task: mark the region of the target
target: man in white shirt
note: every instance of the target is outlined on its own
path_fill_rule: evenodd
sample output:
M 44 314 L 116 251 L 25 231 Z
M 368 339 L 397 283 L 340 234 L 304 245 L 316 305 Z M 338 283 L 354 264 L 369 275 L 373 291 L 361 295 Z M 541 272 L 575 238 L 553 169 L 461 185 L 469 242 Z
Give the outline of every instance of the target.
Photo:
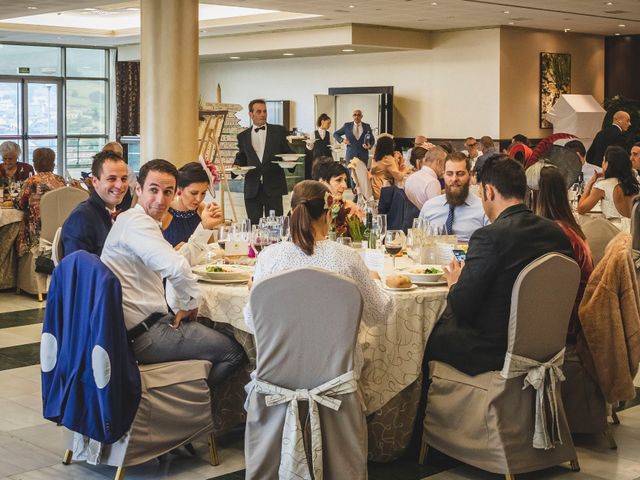
M 428 220 L 431 225 L 444 226 L 448 234 L 457 235 L 459 241 L 467 242 L 473 233 L 478 229 L 490 223 L 483 209 L 481 200 L 478 196 L 469 194 L 471 178 L 471 160 L 461 152 L 454 152 L 446 157 L 444 176 L 445 184 L 445 194 L 440 195 L 425 202 L 420 213 L 420 218 Z
M 484 153 L 478 149 L 478 141 L 473 137 L 466 137 L 464 145 L 465 149 L 461 151 L 464 154 L 471 160 L 472 168 L 473 168 L 475 164 L 477 159 Z
M 586 150 L 582 142 L 578 140 L 571 140 L 564 145 L 567 149 L 575 153 L 581 161 L 582 165 L 583 182 L 587 184 L 594 174 L 602 172 L 601 168 L 593 164 L 587 163 L 586 158 Z
M 215 204 L 207 205 L 201 215 L 202 221 L 188 242 L 178 252 L 163 238 L 160 223 L 175 194 L 178 172 L 175 166 L 164 160 L 152 160 L 141 166 L 137 188 L 138 202 L 135 207 L 119 215 L 104 243 L 101 259 L 120 281 L 122 286 L 124 320 L 137 361 L 144 363 L 197 359 L 208 360 L 213 364 L 208 381 L 210 386 L 218 384 L 232 372 L 244 359 L 243 350 L 237 342 L 221 333 L 196 322 L 200 295 L 196 277 L 191 271 L 191 265 L 203 252 L 214 228 L 223 221 L 221 209 Z M 174 317 L 168 310 L 162 280 L 167 280 L 167 289 L 172 291 L 171 308 L 176 312 Z
M 427 153 L 423 161 L 419 161 L 416 166 L 417 171 L 409 176 L 405 182 L 405 193 L 408 199 L 420 210 L 424 203 L 428 200 L 441 194 L 441 187 L 439 179 L 443 174 L 446 155 L 445 151 L 439 147 L 432 147 Z

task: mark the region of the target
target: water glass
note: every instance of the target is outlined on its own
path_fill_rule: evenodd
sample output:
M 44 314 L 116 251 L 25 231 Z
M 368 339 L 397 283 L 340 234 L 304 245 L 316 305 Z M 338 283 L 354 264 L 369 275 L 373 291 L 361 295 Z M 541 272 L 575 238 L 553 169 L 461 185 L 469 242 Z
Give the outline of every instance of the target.
M 378 238 L 384 239 L 385 236 L 387 231 L 387 215 L 385 214 L 378 214 L 373 217 L 373 223 L 375 224 L 377 223 L 379 227 L 380 233 L 380 237 Z
M 339 237 L 336 239 L 337 243 L 338 243 L 348 247 L 352 247 L 353 246 L 352 239 L 349 237 Z
M 226 225 L 221 225 L 218 229 L 217 242 L 221 249 L 225 249 L 225 246 L 226 242 L 230 240 L 230 232 L 229 227 L 225 226 Z

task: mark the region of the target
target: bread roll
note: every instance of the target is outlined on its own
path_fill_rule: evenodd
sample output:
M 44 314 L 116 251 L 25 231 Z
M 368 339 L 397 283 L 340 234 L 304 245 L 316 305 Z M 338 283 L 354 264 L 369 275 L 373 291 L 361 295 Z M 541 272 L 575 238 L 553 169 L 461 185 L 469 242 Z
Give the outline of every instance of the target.
M 410 288 L 412 285 L 410 278 L 404 275 L 393 275 L 386 278 L 386 285 L 391 288 Z

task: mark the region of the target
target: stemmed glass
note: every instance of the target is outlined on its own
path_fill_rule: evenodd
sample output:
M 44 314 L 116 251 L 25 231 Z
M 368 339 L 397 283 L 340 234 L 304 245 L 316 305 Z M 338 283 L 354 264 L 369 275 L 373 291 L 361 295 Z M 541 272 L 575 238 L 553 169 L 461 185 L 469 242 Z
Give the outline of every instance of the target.
M 349 237 L 339 237 L 336 239 L 337 243 L 338 243 L 348 247 L 352 247 L 353 245 L 352 239 Z
M 259 254 L 265 246 L 269 245 L 269 232 L 263 229 L 257 228 L 252 231 L 251 236 L 251 243 L 256 254 Z
M 281 220 L 280 229 L 281 238 L 279 239 L 282 241 L 288 241 L 290 238 L 290 217 L 288 216 L 283 216 Z
M 385 214 L 378 214 L 373 217 L 373 223 L 378 225 L 378 232 L 381 243 L 384 239 L 387 231 L 387 215 Z
M 401 252 L 405 244 L 406 238 L 402 230 L 390 230 L 386 232 L 385 239 L 384 243 L 386 252 L 392 256 L 393 268 L 395 271 L 396 266 L 395 262 L 397 254 Z
M 221 249 L 225 250 L 225 246 L 226 242 L 230 240 L 230 234 L 229 229 L 226 225 L 221 225 L 218 230 L 218 237 L 217 242 Z

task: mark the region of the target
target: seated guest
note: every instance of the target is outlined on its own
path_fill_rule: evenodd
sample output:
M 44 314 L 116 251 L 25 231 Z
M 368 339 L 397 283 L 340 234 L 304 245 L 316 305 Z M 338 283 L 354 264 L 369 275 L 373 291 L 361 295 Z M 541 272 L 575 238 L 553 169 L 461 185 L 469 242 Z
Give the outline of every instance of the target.
M 124 155 L 124 150 L 122 145 L 118 141 L 113 141 L 103 145 L 102 151 L 110 151 L 115 153 L 121 157 L 127 164 L 128 170 L 128 174 L 129 186 L 120 204 L 116 207 L 118 211 L 124 211 L 130 208 L 133 202 L 133 196 L 136 184 L 136 178 L 135 173 L 132 167 L 128 165 L 128 161 Z
M 425 202 L 420 212 L 420 217 L 426 220 L 432 225 L 440 226 L 444 225 L 448 234 L 457 235 L 459 241 L 468 241 L 472 234 L 478 229 L 489 224 L 488 220 L 484 212 L 480 198 L 470 193 L 471 171 L 471 160 L 461 152 L 456 152 L 446 157 L 444 174 L 445 188 L 445 193 Z
M 483 153 L 478 147 L 478 141 L 473 137 L 466 137 L 464 144 L 464 150 L 460 151 L 467 156 L 471 160 L 472 168 L 474 167 L 477 160 Z
M 507 340 L 511 303 L 512 288 L 519 273 L 530 263 L 541 256 L 550 252 L 557 252 L 573 258 L 573 250 L 567 237 L 555 222 L 535 215 L 523 204 L 527 186 L 525 174 L 520 164 L 504 156 L 496 155 L 485 162 L 481 176 L 481 190 L 483 207 L 491 225 L 478 229 L 471 237 L 465 264 L 460 264 L 455 258 L 444 272 L 450 288 L 447 300 L 447 308 L 436 324 L 426 346 L 424 368 L 429 360 L 440 360 L 469 375 L 502 369 L 507 349 Z
M 582 169 L 583 181 L 588 184 L 594 174 L 602 172 L 601 168 L 595 165 L 586 162 L 586 150 L 583 143 L 578 140 L 571 140 L 564 145 L 566 149 L 576 153 L 582 164 Z
M 325 194 L 329 192 L 328 187 L 316 181 L 308 180 L 299 183 L 294 187 L 291 202 L 292 210 L 290 222 L 292 240 L 272 245 L 265 248 L 258 257 L 253 279 L 255 284 L 272 275 L 289 270 L 310 267 L 319 268 L 341 274 L 355 281 L 363 297 L 362 321 L 369 326 L 385 322 L 395 309 L 393 300 L 371 277 L 378 278 L 377 274 L 369 272 L 361 257 L 355 253 L 351 248 L 326 239 L 330 223 L 329 212 L 325 204 Z M 356 347 L 355 373 L 358 377 L 363 363 L 361 346 Z M 253 325 L 250 306 L 244 308 L 245 323 L 253 331 Z
M 364 212 L 353 202 L 343 198 L 344 193 L 348 188 L 347 184 L 348 172 L 347 168 L 341 164 L 328 157 L 320 157 L 314 161 L 311 175 L 312 179 L 320 182 L 328 187 L 333 198 L 341 203 L 346 207 L 351 209 L 351 212 L 361 218 L 364 218 Z
M 434 147 L 427 152 L 424 158 L 419 164 L 419 169 L 408 177 L 405 182 L 405 192 L 409 200 L 420 210 L 424 203 L 428 200 L 441 194 L 442 190 L 439 179 L 442 175 L 444 171 L 444 164 L 447 153 L 442 149 L 438 147 Z
M 630 160 L 626 151 L 622 147 L 613 146 L 606 149 L 602 166 L 603 173 L 595 173 L 587 184 L 578 204 L 578 213 L 587 214 L 600 200 L 603 215 L 614 223 L 622 230 L 629 232 L 629 222 L 633 197 L 640 192 L 640 185 L 632 170 Z
M 385 184 L 394 184 L 398 185 L 402 184 L 409 171 L 405 164 L 402 155 L 395 151 L 393 137 L 382 134 L 379 138 L 374 151 L 374 162 L 371 168 L 371 181 L 374 199 L 378 200 L 380 196 L 380 190 Z
M 26 179 L 18 198 L 18 207 L 25 211 L 24 222 L 25 228 L 20 231 L 17 240 L 17 255 L 22 256 L 35 247 L 39 246 L 41 226 L 40 203 L 42 196 L 49 191 L 65 186 L 65 182 L 63 178 L 53 172 L 55 164 L 55 152 L 49 148 L 36 148 L 33 153 L 33 161 L 37 174 Z
M 395 185 L 391 185 L 382 188 L 378 205 L 378 213 L 387 215 L 387 230 L 403 230 L 406 234 L 408 229 L 412 227 L 413 220 L 418 217 L 420 212 L 414 204 L 409 201 L 404 190 Z
M 447 154 L 450 154 L 454 152 L 454 149 L 452 144 L 448 141 L 443 141 L 438 144 L 438 146 L 444 150 Z
M 0 155 L 3 161 L 0 165 L 0 178 L 8 179 L 12 181 L 20 182 L 24 181 L 32 175 L 34 175 L 34 169 L 27 163 L 17 161 L 22 152 L 21 148 L 17 143 L 10 141 L 6 141 L 0 144 Z
M 209 177 L 200 163 L 196 162 L 190 162 L 181 167 L 178 171 L 178 191 L 162 220 L 163 237 L 174 247 L 179 247 L 189 239 L 201 221 L 200 214 L 204 206 L 203 202 L 209 187 Z
M 413 147 L 410 151 L 409 159 L 408 160 L 413 169 L 414 173 L 420 170 L 423 162 L 424 162 L 427 153 L 427 149 L 420 147 Z
M 584 233 L 578 224 L 571 210 L 564 178 L 556 166 L 547 166 L 541 169 L 539 183 L 539 189 L 536 208 L 537 215 L 553 220 L 558 224 L 568 238 L 572 246 L 574 257 L 581 270 L 581 279 L 568 329 L 567 342 L 575 343 L 580 327 L 578 312 L 578 308 L 581 301 L 588 281 L 594 267 L 591 252 Z
M 493 139 L 489 136 L 483 136 L 480 140 L 480 146 L 482 149 L 482 153 L 477 159 L 473 167 L 473 172 L 474 176 L 477 176 L 477 172 L 481 169 L 485 161 L 491 156 L 498 153 L 498 149 L 495 147 Z M 474 182 L 471 183 L 474 184 Z
M 124 320 L 136 359 L 143 364 L 194 359 L 208 360 L 213 364 L 208 380 L 210 387 L 218 384 L 237 368 L 244 358 L 243 351 L 238 343 L 220 332 L 196 322 L 200 293 L 196 277 L 191 271 L 191 265 L 205 249 L 213 229 L 223 222 L 221 209 L 212 203 L 202 211 L 202 222 L 188 243 L 178 252 L 164 239 L 159 226 L 175 194 L 178 175 L 176 167 L 167 161 L 154 159 L 141 166 L 136 193 L 139 201 L 136 206 L 119 215 L 108 235 L 100 258 L 120 281 L 122 288 Z M 176 293 L 169 303 L 176 315 L 169 314 L 162 280 L 167 279 L 167 292 L 171 285 Z
M 634 173 L 638 178 L 640 174 L 640 142 L 636 142 L 631 148 L 630 153 L 630 160 L 632 164 L 632 168 L 634 169 Z
M 77 250 L 85 250 L 98 256 L 102 253 L 103 245 L 117 214 L 116 206 L 121 203 L 128 189 L 128 172 L 127 165 L 119 154 L 112 151 L 102 151 L 94 156 L 91 169 L 93 190 L 88 199 L 78 204 L 63 224 L 61 235 L 64 257 Z

